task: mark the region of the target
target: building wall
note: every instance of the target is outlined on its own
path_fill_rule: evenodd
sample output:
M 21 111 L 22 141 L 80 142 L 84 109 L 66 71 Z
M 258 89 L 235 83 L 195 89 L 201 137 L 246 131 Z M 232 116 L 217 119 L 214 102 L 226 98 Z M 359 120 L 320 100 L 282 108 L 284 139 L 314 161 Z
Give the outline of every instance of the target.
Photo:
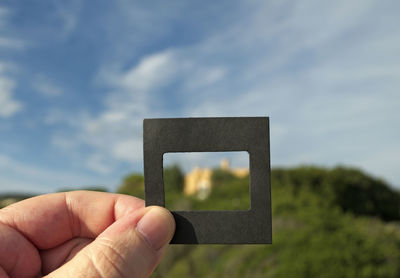
M 211 179 L 212 173 L 212 169 L 208 168 L 202 168 L 196 167 L 185 176 L 184 183 L 184 195 L 194 195 L 196 194 L 202 199 L 206 198 L 212 189 L 212 184 Z M 230 168 L 229 161 L 224 158 L 221 162 L 220 166 L 222 170 L 231 172 L 235 176 L 240 178 L 244 177 L 249 174 L 249 168 Z

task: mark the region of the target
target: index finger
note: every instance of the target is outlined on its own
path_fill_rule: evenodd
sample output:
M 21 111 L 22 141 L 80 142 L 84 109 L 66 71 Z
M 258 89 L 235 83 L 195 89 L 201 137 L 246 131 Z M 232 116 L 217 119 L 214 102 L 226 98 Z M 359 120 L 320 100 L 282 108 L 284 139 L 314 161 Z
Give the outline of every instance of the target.
M 144 201 L 135 197 L 124 195 L 100 192 L 80 191 L 72 191 L 74 192 L 57 193 L 38 196 L 16 203 L 0 210 L 0 222 L 5 224 L 13 228 L 21 233 L 40 249 L 45 249 L 52 248 L 72 238 L 79 237 L 94 238 L 98 235 L 114 222 L 125 215 L 141 210 L 144 206 Z

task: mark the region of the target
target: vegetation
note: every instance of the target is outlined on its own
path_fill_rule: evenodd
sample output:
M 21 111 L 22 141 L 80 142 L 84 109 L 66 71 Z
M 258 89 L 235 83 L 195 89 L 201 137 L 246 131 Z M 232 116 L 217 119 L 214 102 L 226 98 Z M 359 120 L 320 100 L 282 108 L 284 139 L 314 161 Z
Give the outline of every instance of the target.
M 333 206 L 339 206 L 344 212 L 349 211 L 356 215 L 366 215 L 375 216 L 387 221 L 396 220 L 400 220 L 400 194 L 392 189 L 383 181 L 369 176 L 365 174 L 360 170 L 340 167 L 330 170 L 322 168 L 312 167 L 301 167 L 292 169 L 277 169 L 272 171 L 271 176 L 271 181 L 273 186 L 287 186 L 297 191 L 306 188 L 323 198 Z
M 163 173 L 164 185 L 167 191 L 174 192 L 181 192 L 183 191 L 184 181 L 184 175 L 179 166 L 177 165 L 173 165 L 165 168 Z
M 104 192 L 108 192 L 107 188 L 100 186 L 83 186 L 85 187 L 74 188 L 76 189 L 67 188 L 63 188 L 58 190 L 57 192 L 66 192 L 73 191 L 84 190 L 91 191 Z
M 123 194 L 131 195 L 140 198 L 144 199 L 144 179 L 143 175 L 136 173 L 134 173 L 129 175 L 124 178 L 122 183 L 118 190 L 118 193 Z
M 375 277 L 400 277 L 400 201 L 399 193 L 390 188 L 384 181 L 371 177 L 356 169 L 339 167 L 332 169 L 313 167 L 300 167 L 289 169 L 274 169 L 271 174 L 272 191 L 273 245 L 205 245 L 200 246 L 180 245 L 171 245 L 162 261 L 152 277 Z M 212 178 L 214 185 L 211 195 L 204 201 L 193 198 L 183 198 L 181 177 L 175 186 L 165 186 L 167 202 L 180 209 L 245 209 L 249 208 L 248 177 L 238 179 L 226 173 L 215 171 Z M 139 186 L 132 186 L 133 191 L 127 190 L 127 177 L 118 192 L 137 195 Z
M 35 194 L 27 194 L 15 193 L 11 193 L 9 194 L 4 194 L 0 195 L 0 209 L 11 204 L 36 196 Z M 102 192 L 108 192 L 108 191 L 105 187 L 99 186 L 83 186 L 85 187 L 80 187 L 75 189 L 67 188 L 62 188 L 56 191 L 59 192 L 63 192 L 79 190 L 97 191 Z
M 11 204 L 34 196 L 33 194 L 5 194 L 0 196 L 0 209 Z
M 287 169 L 274 169 L 271 173 L 271 183 L 273 226 L 273 245 L 172 245 L 151 277 L 301 277 L 400 277 L 400 194 L 381 180 L 370 176 L 357 169 L 339 167 L 332 169 L 317 167 L 299 167 Z M 183 174 L 178 165 L 164 169 L 164 178 L 167 207 L 174 210 L 203 210 L 248 209 L 250 205 L 249 188 L 249 177 L 237 178 L 227 172 L 215 169 L 212 176 L 213 189 L 208 198 L 203 200 L 183 195 Z M 118 192 L 144 198 L 144 179 L 142 174 L 134 173 L 124 178 Z M 8 195 L 0 197 L 0 207 L 16 201 L 31 197 L 31 195 Z M 85 189 L 105 191 L 102 187 L 89 187 Z

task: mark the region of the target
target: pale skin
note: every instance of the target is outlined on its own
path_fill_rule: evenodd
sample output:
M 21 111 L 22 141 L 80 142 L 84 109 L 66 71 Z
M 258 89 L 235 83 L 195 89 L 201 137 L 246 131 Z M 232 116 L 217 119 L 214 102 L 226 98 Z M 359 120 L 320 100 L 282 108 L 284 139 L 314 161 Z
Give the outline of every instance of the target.
M 7 277 L 41 277 L 47 275 L 51 277 L 147 277 L 151 274 L 161 258 L 175 230 L 175 223 L 173 217 L 169 211 L 160 207 L 145 207 L 143 200 L 130 196 L 99 192 L 78 191 L 74 192 L 49 194 L 36 197 L 16 203 L 0 210 L 0 278 Z

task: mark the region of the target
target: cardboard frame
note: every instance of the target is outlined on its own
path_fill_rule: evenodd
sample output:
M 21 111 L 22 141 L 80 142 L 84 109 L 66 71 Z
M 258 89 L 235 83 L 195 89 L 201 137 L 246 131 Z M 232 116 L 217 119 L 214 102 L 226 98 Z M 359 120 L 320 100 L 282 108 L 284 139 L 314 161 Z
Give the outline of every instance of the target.
M 195 152 L 247 151 L 249 155 L 250 181 L 250 209 L 246 211 L 172 211 L 176 222 L 176 231 L 171 243 L 176 244 L 263 244 L 272 243 L 271 199 L 270 188 L 270 158 L 269 117 L 233 117 L 231 118 L 182 118 L 160 119 L 144 119 L 143 124 L 144 168 L 146 206 L 156 205 L 165 207 L 165 201 L 163 175 L 163 153 Z

